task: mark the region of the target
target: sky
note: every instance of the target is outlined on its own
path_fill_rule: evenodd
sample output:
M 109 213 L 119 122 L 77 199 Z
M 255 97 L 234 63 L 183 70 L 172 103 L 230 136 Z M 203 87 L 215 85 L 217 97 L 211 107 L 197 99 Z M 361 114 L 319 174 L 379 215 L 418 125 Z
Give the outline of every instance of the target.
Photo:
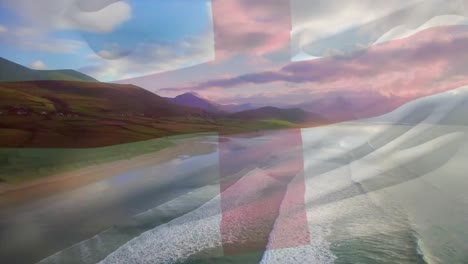
M 172 96 L 191 91 L 221 103 L 244 103 L 292 105 L 327 96 L 373 94 L 386 97 L 418 97 L 454 88 L 466 82 L 465 78 L 468 49 L 468 0 L 264 0 L 168 0 L 150 1 L 128 0 L 44 0 L 40 1 L 28 0 L 0 0 L 0 56 L 35 69 L 52 69 L 73 68 L 103 81 L 135 84 L 163 96 Z
M 43 0 L 39 1 L 29 0 L 0 0 L 0 56 L 30 67 L 42 69 L 55 69 L 70 68 L 82 71 L 102 81 L 109 81 L 159 72 L 212 60 L 213 40 L 199 38 L 212 33 L 210 4 L 209 0 L 192 0 L 150 1 L 130 0 L 126 1 L 106 0 Z M 200 50 L 192 45 L 202 41 L 208 42 L 197 45 L 204 46 L 204 50 Z

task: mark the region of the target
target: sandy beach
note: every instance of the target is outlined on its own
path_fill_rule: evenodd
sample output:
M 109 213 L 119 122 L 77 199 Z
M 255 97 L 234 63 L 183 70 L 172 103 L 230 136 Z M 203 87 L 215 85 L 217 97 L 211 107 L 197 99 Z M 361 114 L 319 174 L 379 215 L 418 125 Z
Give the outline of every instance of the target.
M 166 202 L 185 193 L 218 179 L 217 154 L 217 137 L 209 136 L 197 136 L 188 138 L 177 138 L 170 139 L 173 145 L 157 151 L 125 159 L 93 165 L 16 185 L 4 186 L 0 192 L 0 254 L 5 263 L 34 263 L 54 253 L 65 249 L 80 241 L 87 239 L 114 225 L 121 225 L 132 221 L 133 216 Z M 24 248 L 28 248 L 28 254 L 24 254 Z
M 216 145 L 204 142 L 200 142 L 200 138 L 196 138 L 178 139 L 173 141 L 175 145 L 156 152 L 137 156 L 130 159 L 119 160 L 90 166 L 75 170 L 48 176 L 40 179 L 18 184 L 4 184 L 0 185 L 0 207 L 13 207 L 25 202 L 46 197 L 55 194 L 72 190 L 117 174 L 126 172 L 140 167 L 144 167 L 149 165 L 153 166 L 176 158 L 180 156 L 189 156 L 206 154 L 215 151 Z

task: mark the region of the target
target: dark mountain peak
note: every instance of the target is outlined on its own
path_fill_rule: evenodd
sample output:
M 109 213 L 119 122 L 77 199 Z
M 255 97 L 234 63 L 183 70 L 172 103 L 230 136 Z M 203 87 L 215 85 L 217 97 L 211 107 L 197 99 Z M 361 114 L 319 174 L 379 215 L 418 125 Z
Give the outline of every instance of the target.
M 250 110 L 258 108 L 258 106 L 249 103 L 237 104 L 221 104 L 215 103 L 205 98 L 201 95 L 195 92 L 191 91 L 179 95 L 173 98 L 167 98 L 167 100 L 177 104 L 187 106 L 200 108 L 210 112 L 226 114 L 227 113 L 235 113 L 243 111 Z
M 187 92 L 182 94 L 181 94 L 175 97 L 174 99 L 184 99 L 199 100 L 208 101 L 198 94 L 194 92 Z
M 280 108 L 272 106 L 264 106 L 266 107 L 261 107 L 257 109 L 253 109 L 256 110 L 271 111 L 276 111 L 281 110 Z
M 170 101 L 177 104 L 185 106 L 193 107 L 202 109 L 211 112 L 219 113 L 223 111 L 219 105 L 212 102 L 211 102 L 195 92 L 189 92 L 182 94 L 168 100 Z

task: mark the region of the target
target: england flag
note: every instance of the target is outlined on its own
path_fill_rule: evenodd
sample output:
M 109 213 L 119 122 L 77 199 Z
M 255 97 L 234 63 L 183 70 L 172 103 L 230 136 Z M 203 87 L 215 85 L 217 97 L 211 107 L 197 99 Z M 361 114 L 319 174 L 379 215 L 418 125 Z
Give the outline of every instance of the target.
M 72 263 L 78 259 L 83 263 L 302 263 L 466 263 L 468 248 L 468 205 L 466 168 L 468 95 L 466 72 L 468 57 L 468 2 L 463 0 L 211 0 L 205 6 L 210 25 L 176 45 L 154 44 L 151 39 L 125 46 L 101 45 L 104 41 L 89 31 L 81 35 L 96 52 L 92 59 L 96 64 L 82 70 L 99 74 L 105 78 L 124 71 L 117 83 L 137 85 L 168 97 L 188 92 L 248 110 L 247 102 L 253 102 L 257 108 L 268 107 L 273 103 L 284 108 L 302 108 L 324 119 L 280 130 L 257 130 L 247 133 L 234 133 L 222 130 L 213 135 L 198 136 L 195 140 L 215 146 L 212 153 L 194 160 L 181 158 L 175 162 L 179 171 L 158 167 L 153 169 L 163 183 L 179 181 L 186 192 L 134 217 L 134 222 L 123 227 L 113 227 L 95 236 L 44 259 L 39 263 Z M 83 25 L 87 13 L 82 11 L 61 26 Z M 141 28 L 123 28 L 112 40 L 144 32 L 140 24 Z M 124 1 L 100 1 L 116 10 L 125 9 Z M 204 186 L 192 185 L 193 177 L 204 178 Z

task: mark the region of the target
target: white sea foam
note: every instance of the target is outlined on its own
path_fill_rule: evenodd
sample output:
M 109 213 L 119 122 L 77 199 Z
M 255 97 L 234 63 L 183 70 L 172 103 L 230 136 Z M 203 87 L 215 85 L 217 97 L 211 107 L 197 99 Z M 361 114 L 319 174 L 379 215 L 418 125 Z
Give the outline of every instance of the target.
M 41 264 L 54 263 L 95 263 L 113 251 L 116 240 L 131 238 L 125 233 L 120 234 L 118 227 L 112 227 L 96 235 L 89 239 L 80 242 L 70 247 L 40 261 Z M 209 200 L 209 197 L 215 197 L 219 192 L 219 185 L 207 185 L 200 188 L 196 189 L 156 207 L 134 216 L 134 224 L 144 226 L 150 224 L 163 215 L 180 215 L 184 214 L 190 209 L 202 205 L 204 201 Z
M 272 231 L 270 237 L 267 249 L 260 263 L 264 264 L 287 263 L 293 264 L 310 263 L 320 263 L 324 264 L 333 263 L 335 258 L 329 247 L 329 242 L 325 239 L 328 233 L 327 229 L 317 225 L 311 228 L 308 224 L 304 226 L 301 225 L 303 216 L 301 211 L 305 210 L 304 205 L 296 202 L 297 193 L 304 183 L 303 173 L 299 173 L 288 185 L 288 188 L 281 204 L 279 215 L 276 220 Z M 290 222 L 299 224 L 291 227 Z M 295 230 L 285 230 L 285 228 L 295 228 Z M 295 221 L 294 218 L 300 218 Z
M 171 263 L 183 261 L 194 255 L 208 251 L 210 257 L 222 256 L 222 241 L 220 229 L 222 217 L 221 201 L 220 194 L 197 209 L 169 222 L 144 233 L 128 242 L 117 250 L 104 259 L 101 263 Z M 260 198 L 261 189 L 280 183 L 277 180 L 265 174 L 260 169 L 256 169 L 248 173 L 223 193 L 223 202 L 229 203 L 232 196 L 232 202 L 238 204 L 243 204 L 242 200 L 249 201 L 254 201 Z M 238 194 L 239 189 L 247 190 L 251 189 L 251 192 L 244 192 L 241 198 Z M 249 240 L 248 237 L 239 239 Z M 259 188 L 252 188 L 254 186 Z

